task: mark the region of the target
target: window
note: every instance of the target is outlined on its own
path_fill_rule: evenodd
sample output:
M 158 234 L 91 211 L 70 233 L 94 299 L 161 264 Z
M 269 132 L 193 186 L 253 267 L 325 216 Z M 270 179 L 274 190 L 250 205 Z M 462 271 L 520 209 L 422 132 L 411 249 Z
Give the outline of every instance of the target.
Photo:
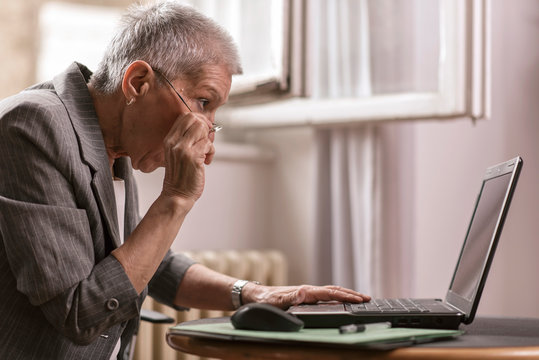
M 229 106 L 219 113 L 220 119 L 229 125 L 246 128 L 307 125 L 321 125 L 367 121 L 406 119 L 468 117 L 474 119 L 484 117 L 486 108 L 485 83 L 485 4 L 483 0 L 343 0 L 338 2 L 322 1 L 310 1 L 300 5 L 292 1 L 291 21 L 290 86 L 294 97 L 262 104 Z
M 65 69 L 74 61 L 80 62 L 94 70 L 101 59 L 105 49 L 121 16 L 123 9 L 118 7 L 106 6 L 108 7 L 54 2 L 45 2 L 42 6 L 39 14 L 40 46 L 37 64 L 37 77 L 38 81 L 48 80 Z
M 243 62 L 244 74 L 234 77 L 232 93 L 245 93 L 264 85 L 272 84 L 275 88 L 287 83 L 283 63 L 285 57 L 284 34 L 284 0 L 186 0 L 182 2 L 193 6 L 225 27 L 237 42 Z M 41 9 L 39 22 L 41 38 L 38 65 L 38 80 L 43 81 L 49 79 L 66 68 L 73 61 L 79 61 L 94 70 L 98 64 L 120 18 L 124 10 L 120 7 L 110 6 L 100 6 L 50 1 L 44 3 Z
M 331 124 L 381 120 L 467 117 L 475 119 L 485 116 L 488 97 L 485 92 L 488 70 L 486 61 L 485 20 L 486 0 L 319 0 L 303 1 L 281 0 L 185 0 L 223 25 L 238 42 L 245 73 L 233 79 L 232 102 L 217 113 L 219 121 L 231 127 L 264 127 Z M 92 6 L 46 1 L 41 9 L 40 24 L 42 37 L 38 68 L 39 80 L 48 79 L 64 69 L 71 61 L 76 60 L 95 68 L 124 8 L 108 6 Z M 246 96 L 261 88 L 270 89 L 275 96 L 255 97 Z
M 285 24 L 284 0 L 190 0 L 184 2 L 193 6 L 222 25 L 233 37 L 239 48 L 244 74 L 234 77 L 231 92 L 233 94 L 246 93 L 254 90 L 258 87 L 272 83 L 278 86 L 284 86 L 286 82 L 286 75 L 284 65 L 286 54 L 284 30 Z

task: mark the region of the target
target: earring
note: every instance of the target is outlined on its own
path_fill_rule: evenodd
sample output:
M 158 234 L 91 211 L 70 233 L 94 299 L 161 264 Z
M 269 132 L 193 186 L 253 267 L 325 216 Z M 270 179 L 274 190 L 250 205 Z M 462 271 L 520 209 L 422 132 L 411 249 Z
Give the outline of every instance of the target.
M 134 100 L 136 99 L 132 98 L 126 102 L 127 107 L 128 106 L 134 103 L 136 101 Z

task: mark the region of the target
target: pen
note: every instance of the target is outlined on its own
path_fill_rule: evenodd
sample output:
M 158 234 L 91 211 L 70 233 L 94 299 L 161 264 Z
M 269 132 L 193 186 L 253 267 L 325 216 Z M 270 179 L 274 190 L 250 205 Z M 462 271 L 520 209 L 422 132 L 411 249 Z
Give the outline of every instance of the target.
M 375 330 L 381 330 L 391 328 L 391 323 L 389 322 L 378 322 L 380 323 L 360 324 L 352 324 L 341 326 L 339 329 L 339 333 L 342 334 L 347 334 L 356 333 Z

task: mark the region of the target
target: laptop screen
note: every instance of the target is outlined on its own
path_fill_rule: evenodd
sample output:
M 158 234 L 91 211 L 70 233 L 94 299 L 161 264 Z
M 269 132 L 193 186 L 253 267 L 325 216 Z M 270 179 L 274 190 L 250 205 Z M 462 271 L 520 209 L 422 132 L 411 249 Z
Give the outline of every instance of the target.
M 511 199 L 522 164 L 522 159 L 519 157 L 487 169 L 475 207 L 474 211 L 451 283 L 445 300 L 464 313 L 464 323 L 470 323 L 474 317 L 501 232 Z
M 467 300 L 472 301 L 480 281 L 482 272 L 486 264 L 489 251 L 491 245 L 495 234 L 496 224 L 499 218 L 512 174 L 509 173 L 504 175 L 489 179 L 484 181 L 479 197 L 480 201 L 477 203 L 472 222 L 468 232 L 465 244 L 450 289 L 455 293 Z

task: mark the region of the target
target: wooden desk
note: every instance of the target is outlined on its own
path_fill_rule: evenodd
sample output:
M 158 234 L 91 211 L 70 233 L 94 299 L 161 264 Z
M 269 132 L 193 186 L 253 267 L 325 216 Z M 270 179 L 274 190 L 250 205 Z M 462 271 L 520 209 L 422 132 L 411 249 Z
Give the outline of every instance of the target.
M 206 357 L 231 360 L 253 359 L 282 360 L 304 360 L 381 359 L 415 359 L 419 360 L 434 359 L 509 359 L 539 359 L 539 319 L 516 318 L 478 318 L 470 326 L 461 326 L 467 333 L 454 340 L 431 343 L 387 351 L 336 348 L 332 347 L 290 345 L 203 339 L 184 335 L 167 334 L 167 342 L 172 348 L 184 352 Z

